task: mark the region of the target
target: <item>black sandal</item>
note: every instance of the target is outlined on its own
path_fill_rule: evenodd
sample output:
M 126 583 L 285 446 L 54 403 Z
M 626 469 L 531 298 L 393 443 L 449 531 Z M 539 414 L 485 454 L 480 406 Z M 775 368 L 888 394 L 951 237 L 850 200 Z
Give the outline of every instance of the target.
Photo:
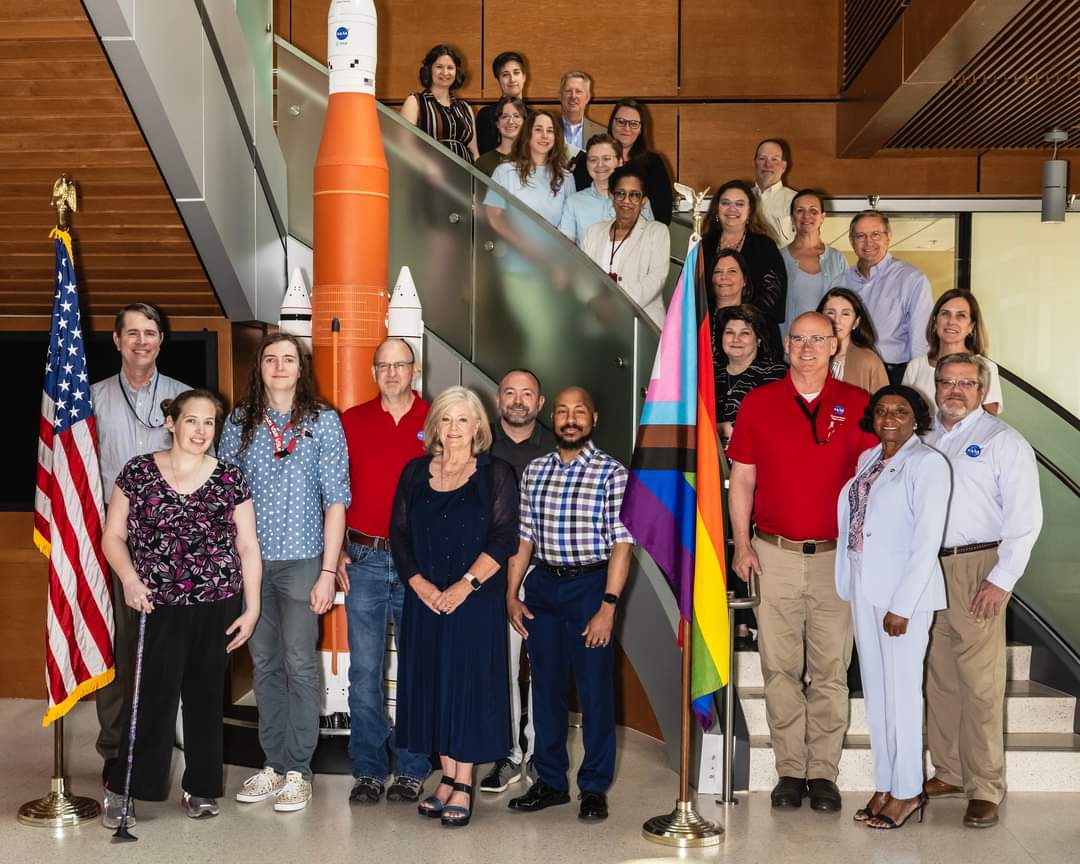
M 873 818 L 877 818 L 878 814 L 872 810 L 871 805 L 878 793 L 876 793 L 865 806 L 856 811 L 853 818 L 855 822 L 866 822 Z M 882 806 L 891 799 L 890 793 L 881 793 L 886 796 Z
M 924 792 L 918 796 L 918 802 L 917 806 L 908 812 L 902 819 L 897 822 L 890 817 L 883 815 L 876 816 L 870 821 L 866 822 L 868 828 L 879 830 L 892 830 L 901 828 L 909 821 L 911 817 L 917 813 L 919 824 L 923 821 L 925 807 L 929 799 Z
M 435 793 L 427 798 L 418 805 L 417 810 L 420 815 L 432 818 L 436 818 L 440 817 L 446 805 L 443 801 L 438 798 Z M 452 790 L 457 787 L 453 779 L 444 775 L 440 779 L 438 786 L 445 785 L 451 787 Z
M 458 782 L 454 782 L 453 787 L 454 791 L 466 793 L 469 797 L 470 807 L 448 804 L 443 807 L 441 813 L 441 822 L 444 827 L 463 827 L 469 824 L 471 817 L 471 801 L 473 793 L 472 785 Z

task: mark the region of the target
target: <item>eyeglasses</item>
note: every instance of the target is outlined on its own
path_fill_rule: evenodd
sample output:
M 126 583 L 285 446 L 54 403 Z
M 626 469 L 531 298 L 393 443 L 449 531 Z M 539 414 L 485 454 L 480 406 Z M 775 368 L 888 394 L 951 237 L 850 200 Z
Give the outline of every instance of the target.
M 635 190 L 615 189 L 611 194 L 614 199 L 619 201 L 628 200 L 633 203 L 641 201 L 644 196 L 641 191 Z
M 499 115 L 498 120 L 501 122 L 521 122 L 523 118 L 520 114 L 516 113 L 511 114 L 503 114 Z
M 937 387 L 948 390 L 955 389 L 959 389 L 963 391 L 970 391 L 976 389 L 979 384 L 978 379 L 950 379 L 938 378 L 936 382 Z
M 794 346 L 810 345 L 815 348 L 819 348 L 825 344 L 827 340 L 833 337 L 816 334 L 810 335 L 789 335 L 790 343 Z
M 636 120 L 620 117 L 615 117 L 613 122 L 615 126 L 622 128 L 636 131 L 641 128 L 642 124 L 640 120 Z
M 414 365 L 414 361 L 399 361 L 392 363 L 378 362 L 374 364 L 374 368 L 377 374 L 385 373 L 390 370 L 400 373 L 405 371 Z
M 880 231 L 874 231 L 869 233 L 856 233 L 851 236 L 852 241 L 858 243 L 864 242 L 869 239 L 874 242 L 879 242 L 888 237 L 890 235 L 886 232 Z

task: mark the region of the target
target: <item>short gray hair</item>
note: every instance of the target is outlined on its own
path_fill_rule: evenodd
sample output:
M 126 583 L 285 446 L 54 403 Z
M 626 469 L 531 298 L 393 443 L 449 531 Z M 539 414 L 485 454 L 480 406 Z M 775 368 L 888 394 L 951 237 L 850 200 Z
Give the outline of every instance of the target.
M 990 378 L 990 370 L 986 362 L 980 355 L 963 352 L 957 352 L 938 359 L 936 364 L 935 385 L 937 380 L 937 373 L 948 365 L 959 364 L 975 365 L 977 369 L 978 384 L 984 393 L 989 390 Z
M 586 83 L 588 91 L 591 96 L 593 81 L 592 77 L 586 72 L 579 70 L 569 70 L 562 75 L 560 81 L 560 95 L 564 89 L 569 79 L 574 78 L 578 78 L 582 80 Z
M 869 218 L 876 218 L 881 220 L 887 234 L 891 237 L 891 230 L 889 218 L 883 213 L 875 209 L 867 209 L 859 212 L 852 218 L 849 227 L 849 236 L 853 235 L 857 225 L 862 219 Z
M 473 455 L 485 452 L 491 447 L 493 440 L 491 426 L 482 402 L 476 392 L 463 386 L 458 385 L 449 387 L 436 396 L 430 406 L 424 426 L 424 448 L 429 455 L 438 456 L 443 452 L 443 446 L 438 437 L 438 429 L 439 417 L 451 406 L 457 403 L 466 403 L 477 418 L 478 426 L 471 448 Z

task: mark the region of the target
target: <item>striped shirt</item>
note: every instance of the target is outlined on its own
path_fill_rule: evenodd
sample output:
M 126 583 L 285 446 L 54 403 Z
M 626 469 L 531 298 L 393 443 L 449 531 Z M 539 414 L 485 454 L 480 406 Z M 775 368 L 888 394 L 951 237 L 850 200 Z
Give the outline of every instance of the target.
M 589 442 L 573 460 L 564 464 L 556 451 L 535 459 L 526 466 L 521 482 L 520 537 L 533 545 L 537 558 L 554 566 L 581 566 L 608 560 L 614 543 L 633 543 L 633 537 L 618 518 L 628 478 L 627 470 L 616 460 Z
M 468 145 L 474 137 L 474 122 L 468 103 L 458 98 L 452 97 L 450 106 L 443 106 L 428 89 L 418 94 L 419 112 L 417 122 L 418 127 L 453 153 L 467 162 L 472 163 L 472 155 Z
M 759 357 L 739 375 L 730 375 L 727 370 L 727 358 L 717 346 L 719 342 L 714 342 L 715 407 L 718 422 L 735 422 L 737 413 L 744 397 L 756 387 L 782 379 L 787 373 L 787 365 Z

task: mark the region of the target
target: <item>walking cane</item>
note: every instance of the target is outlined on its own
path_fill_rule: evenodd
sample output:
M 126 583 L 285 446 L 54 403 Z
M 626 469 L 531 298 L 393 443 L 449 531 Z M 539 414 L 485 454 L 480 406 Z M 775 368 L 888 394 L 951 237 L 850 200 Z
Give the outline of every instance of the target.
M 113 836 L 113 842 L 132 842 L 137 841 L 137 837 L 131 834 L 127 827 L 127 823 L 131 801 L 131 782 L 133 766 L 137 716 L 138 712 L 145 632 L 147 613 L 143 610 L 140 614 L 135 666 L 133 699 L 129 732 L 129 749 L 127 757 L 124 797 L 120 824 Z

